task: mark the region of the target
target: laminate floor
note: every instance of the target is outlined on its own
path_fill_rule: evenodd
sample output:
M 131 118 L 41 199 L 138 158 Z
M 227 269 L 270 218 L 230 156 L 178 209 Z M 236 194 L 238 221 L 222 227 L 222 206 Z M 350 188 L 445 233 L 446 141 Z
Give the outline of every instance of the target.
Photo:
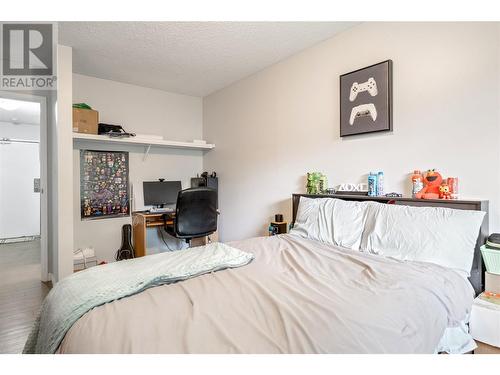
M 44 298 L 50 289 L 50 283 L 41 283 L 40 278 L 40 240 L 10 244 L 0 244 L 0 353 L 21 353 L 26 340 L 34 322 L 36 314 Z

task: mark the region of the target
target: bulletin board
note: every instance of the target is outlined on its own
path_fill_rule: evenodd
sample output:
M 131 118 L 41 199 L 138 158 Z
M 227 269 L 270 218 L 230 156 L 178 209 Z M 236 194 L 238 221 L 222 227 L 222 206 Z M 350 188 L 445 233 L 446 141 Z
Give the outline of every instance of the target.
M 80 150 L 80 183 L 81 219 L 95 219 L 130 216 L 129 161 L 129 152 L 115 151 Z

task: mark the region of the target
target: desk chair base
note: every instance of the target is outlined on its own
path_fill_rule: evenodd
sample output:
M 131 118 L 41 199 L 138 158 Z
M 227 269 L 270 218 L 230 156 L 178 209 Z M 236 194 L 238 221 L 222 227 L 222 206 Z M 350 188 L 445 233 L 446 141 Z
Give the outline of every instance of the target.
M 218 242 L 217 239 L 218 235 L 215 233 L 212 234 L 204 237 L 195 238 L 191 239 L 191 241 L 189 243 L 189 247 L 192 247 L 203 246 L 213 242 Z
M 217 242 L 218 235 L 215 232 L 208 235 L 200 237 L 186 238 L 182 239 L 190 246 L 188 247 L 193 247 L 202 246 L 212 242 L 212 238 L 216 238 L 214 242 Z M 179 238 L 175 236 L 175 232 L 173 228 L 173 225 L 166 225 L 163 229 L 167 234 L 175 238 L 179 239 Z

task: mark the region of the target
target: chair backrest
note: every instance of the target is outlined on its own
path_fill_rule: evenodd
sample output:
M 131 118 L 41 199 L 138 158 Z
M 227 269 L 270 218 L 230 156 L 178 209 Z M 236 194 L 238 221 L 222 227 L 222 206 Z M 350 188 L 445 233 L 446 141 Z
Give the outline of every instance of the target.
M 207 187 L 199 187 L 182 190 L 178 193 L 176 210 L 175 229 L 178 238 L 194 238 L 206 236 L 213 233 L 217 230 L 217 191 Z

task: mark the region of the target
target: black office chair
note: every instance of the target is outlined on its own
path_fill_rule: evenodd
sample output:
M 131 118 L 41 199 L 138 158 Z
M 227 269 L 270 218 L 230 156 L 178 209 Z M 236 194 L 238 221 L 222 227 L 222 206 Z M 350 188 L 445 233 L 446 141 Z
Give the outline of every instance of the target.
M 180 191 L 177 198 L 176 211 L 173 224 L 165 225 L 165 229 L 167 233 L 177 238 L 186 240 L 189 244 L 190 239 L 208 236 L 217 230 L 217 218 L 218 214 L 217 209 L 217 191 L 207 187 L 199 187 L 195 188 L 191 188 Z M 168 217 L 165 214 L 165 223 Z

